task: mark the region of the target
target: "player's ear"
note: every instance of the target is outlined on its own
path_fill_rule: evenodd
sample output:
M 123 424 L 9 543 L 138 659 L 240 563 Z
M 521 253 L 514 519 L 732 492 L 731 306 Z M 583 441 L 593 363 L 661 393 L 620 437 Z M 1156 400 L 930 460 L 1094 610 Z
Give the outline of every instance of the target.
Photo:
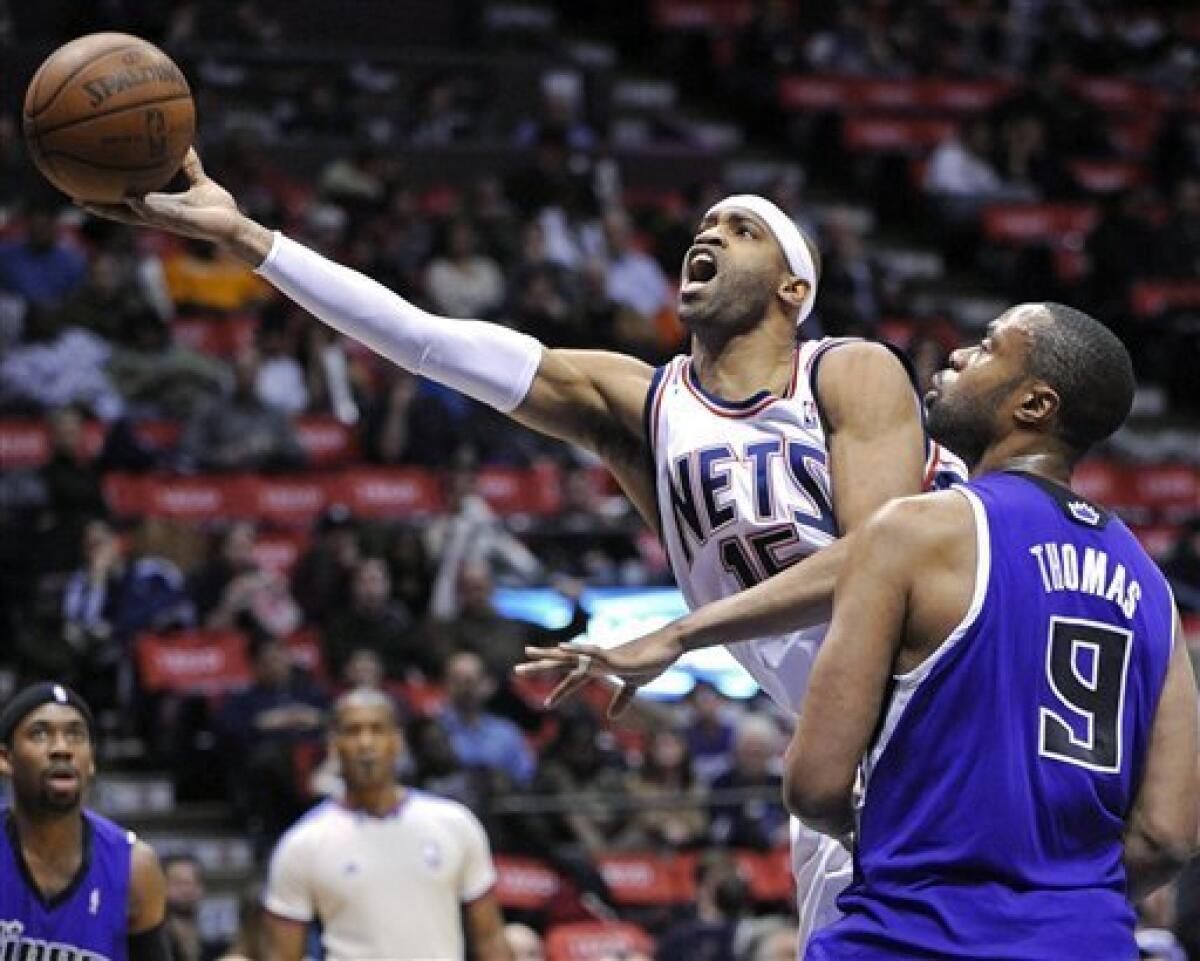
M 12 777 L 12 769 L 10 755 L 10 747 L 6 744 L 0 744 L 0 775 L 7 777 Z
M 1035 429 L 1048 427 L 1057 414 L 1061 406 L 1061 399 L 1054 389 L 1041 380 L 1031 380 L 1024 387 L 1018 404 L 1014 412 L 1015 419 L 1024 426 Z
M 798 312 L 810 290 L 810 284 L 801 278 L 789 275 L 781 283 L 777 289 L 777 295 L 788 307 L 790 312 Z

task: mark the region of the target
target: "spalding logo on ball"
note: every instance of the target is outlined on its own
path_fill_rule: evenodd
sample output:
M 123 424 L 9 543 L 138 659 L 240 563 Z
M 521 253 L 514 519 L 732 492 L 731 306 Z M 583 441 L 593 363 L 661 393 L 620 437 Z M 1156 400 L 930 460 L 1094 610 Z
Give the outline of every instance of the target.
M 35 165 L 52 184 L 73 198 L 88 202 L 110 203 L 164 188 L 178 170 L 195 136 L 195 106 L 189 86 L 180 68 L 157 47 L 135 36 L 118 33 L 96 33 L 73 40 L 51 54 L 32 77 L 26 93 L 23 114 L 24 135 Z

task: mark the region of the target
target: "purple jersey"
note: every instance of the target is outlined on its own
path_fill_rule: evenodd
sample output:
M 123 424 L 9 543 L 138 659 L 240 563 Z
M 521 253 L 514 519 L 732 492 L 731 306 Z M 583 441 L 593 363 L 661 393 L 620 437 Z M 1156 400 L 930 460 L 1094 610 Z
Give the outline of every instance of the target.
M 1137 958 L 1133 911 L 1126 897 L 1122 835 L 1138 786 L 1172 647 L 1173 607 L 1166 581 L 1125 526 L 1107 512 L 1053 483 L 1024 474 L 997 473 L 959 488 L 972 503 L 979 547 L 974 600 L 964 621 L 924 664 L 894 681 L 887 712 L 863 768 L 866 786 L 856 839 L 854 881 L 837 902 L 845 916 L 812 939 L 806 959 L 988 959 L 992 961 L 1126 961 Z
M 4 831 L 0 841 L 0 961 L 24 961 L 28 958 L 43 961 L 126 961 L 129 920 L 129 895 L 134 834 L 87 810 L 84 811 L 84 859 L 74 881 L 62 892 L 47 901 L 36 889 L 21 853 L 10 813 L 2 810 Z

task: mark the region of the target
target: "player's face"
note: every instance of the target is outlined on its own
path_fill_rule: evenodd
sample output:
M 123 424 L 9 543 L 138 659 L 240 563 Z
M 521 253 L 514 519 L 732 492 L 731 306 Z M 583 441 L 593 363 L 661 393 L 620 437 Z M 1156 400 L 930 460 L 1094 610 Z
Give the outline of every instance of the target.
M 1036 305 L 1022 305 L 1011 309 L 989 325 L 985 338 L 973 347 L 959 349 L 951 354 L 948 367 L 933 376 L 931 390 L 926 394 L 927 424 L 931 436 L 973 465 L 979 462 L 987 448 L 1007 430 L 1018 389 L 1028 378 L 1026 365 L 1029 347 L 1029 331 L 1040 312 Z
M 719 330 L 738 333 L 750 330 L 762 321 L 779 289 L 790 276 L 778 242 L 762 220 L 749 211 L 733 207 L 705 217 L 683 262 L 678 310 L 681 321 L 692 331 Z
M 95 773 L 93 749 L 86 721 L 77 709 L 68 705 L 46 703 L 24 718 L 13 733 L 11 746 L 0 749 L 0 771 L 11 776 L 15 800 L 21 809 L 32 814 L 59 814 L 73 811 L 81 805 L 85 791 Z
M 402 739 L 391 710 L 383 705 L 358 706 L 345 704 L 336 714 L 333 735 L 334 745 L 347 786 L 353 791 L 377 789 L 394 781 L 395 765 L 402 749 Z

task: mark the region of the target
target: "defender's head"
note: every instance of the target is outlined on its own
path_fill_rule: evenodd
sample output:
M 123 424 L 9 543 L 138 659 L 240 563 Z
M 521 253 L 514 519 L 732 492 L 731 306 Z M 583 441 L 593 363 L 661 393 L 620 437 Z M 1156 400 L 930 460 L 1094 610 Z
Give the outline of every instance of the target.
M 352 793 L 381 789 L 395 780 L 396 763 L 405 747 L 394 704 L 386 693 L 373 688 L 356 688 L 342 695 L 335 703 L 332 718 L 332 740 L 347 787 Z
M 1131 409 L 1135 385 L 1131 359 L 1117 336 L 1089 315 L 1058 303 L 1025 303 L 1009 309 L 990 324 L 981 344 L 953 352 L 948 368 L 936 374 L 926 399 L 929 434 L 975 467 L 989 448 L 1014 435 L 1026 435 L 1035 451 L 1058 452 L 1071 464 L 1078 460 L 1088 449 L 1117 430 Z
M 770 201 L 755 195 L 733 195 L 718 202 L 707 212 L 683 261 L 679 302 L 679 318 L 692 331 L 721 331 L 732 336 L 754 328 L 772 313 L 800 325 L 813 309 L 819 274 L 819 256 L 816 246 L 783 211 Z
M 78 694 L 61 684 L 45 682 L 24 688 L 5 707 L 0 716 L 0 773 L 11 778 L 15 805 L 32 816 L 54 816 L 77 810 L 95 773 L 94 748 L 94 722 L 90 709 Z

